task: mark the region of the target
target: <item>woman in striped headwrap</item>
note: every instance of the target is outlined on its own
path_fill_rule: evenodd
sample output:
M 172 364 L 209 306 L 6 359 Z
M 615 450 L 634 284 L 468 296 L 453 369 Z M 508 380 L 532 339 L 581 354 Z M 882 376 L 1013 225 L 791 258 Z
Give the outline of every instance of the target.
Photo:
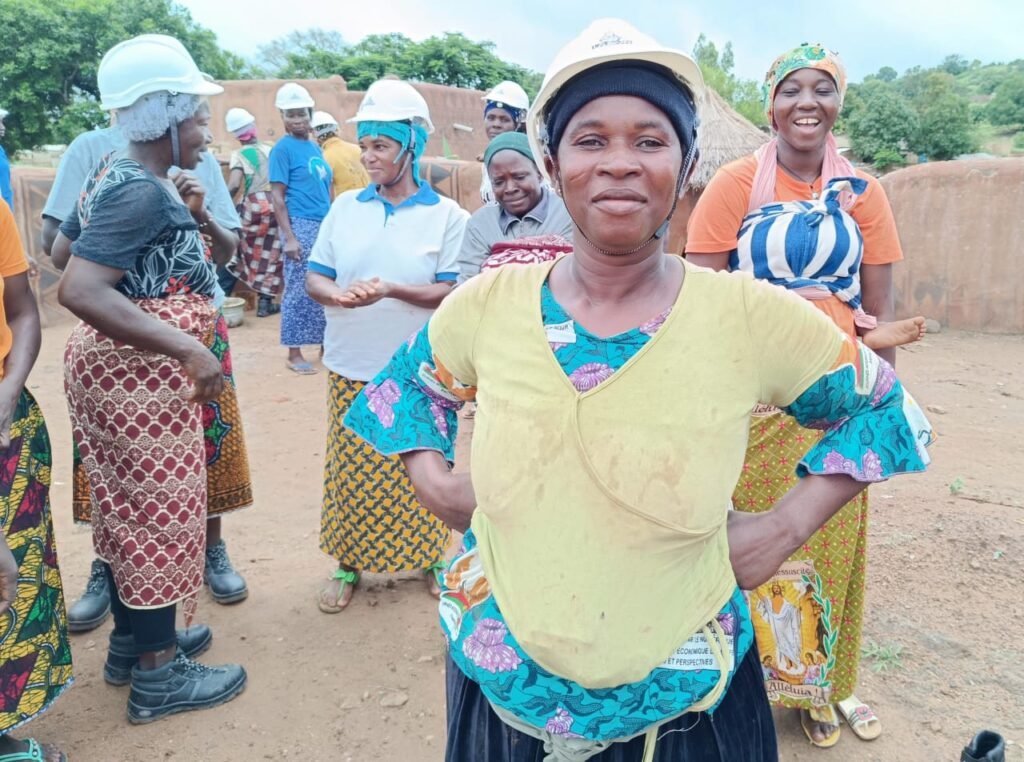
M 690 262 L 716 269 L 740 269 L 767 280 L 799 290 L 852 338 L 871 324 L 866 313 L 890 322 L 894 311 L 891 266 L 903 257 L 891 208 L 878 179 L 856 170 L 840 153 L 831 130 L 842 107 L 846 86 L 846 73 L 838 56 L 823 46 L 804 44 L 778 57 L 769 70 L 763 88 L 766 112 L 775 136 L 754 154 L 722 167 L 705 190 L 688 223 L 687 257 Z M 771 580 L 751 592 L 750 601 L 769 699 L 780 705 L 801 709 L 803 730 L 815 746 L 832 747 L 839 739 L 839 723 L 834 707 L 837 703 L 858 736 L 870 740 L 881 732 L 880 723 L 868 707 L 852 696 L 857 681 L 864 602 L 868 500 L 866 491 L 858 495 L 799 549 Z M 746 462 L 732 500 L 737 511 L 766 512 L 796 481 L 794 466 L 822 436 L 774 407 L 764 406 L 752 420 Z M 795 219 L 814 206 L 833 205 L 830 218 L 831 243 L 805 224 L 810 243 L 796 268 L 779 211 L 790 205 L 781 202 L 800 202 Z M 924 321 L 914 320 L 886 324 L 863 337 L 884 359 L 894 363 L 894 346 L 919 338 Z M 839 464 L 850 472 L 869 473 L 874 466 L 868 460 Z M 823 192 L 831 187 L 829 199 L 819 204 Z M 834 180 L 851 180 L 839 186 Z

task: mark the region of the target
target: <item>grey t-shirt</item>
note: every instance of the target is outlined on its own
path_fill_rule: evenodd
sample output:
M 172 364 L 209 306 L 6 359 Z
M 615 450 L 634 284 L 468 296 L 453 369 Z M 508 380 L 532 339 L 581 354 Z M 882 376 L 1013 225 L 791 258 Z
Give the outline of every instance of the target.
M 496 203 L 482 207 L 472 214 L 467 225 L 458 259 L 459 271 L 458 283 L 462 283 L 480 272 L 482 264 L 490 254 L 493 244 L 524 237 L 551 234 L 561 235 L 571 242 L 573 235 L 573 224 L 562 200 L 546 186 L 542 188 L 541 201 L 520 219 L 507 213 Z

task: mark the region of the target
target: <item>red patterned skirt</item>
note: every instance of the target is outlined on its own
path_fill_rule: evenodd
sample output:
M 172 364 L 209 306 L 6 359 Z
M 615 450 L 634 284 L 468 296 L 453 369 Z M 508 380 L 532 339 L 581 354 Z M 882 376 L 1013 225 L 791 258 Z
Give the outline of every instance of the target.
M 81 322 L 70 335 L 65 354 L 65 382 L 74 439 L 93 491 L 93 541 L 97 555 L 112 566 L 119 598 L 131 608 L 157 608 L 185 600 L 193 608 L 203 577 L 207 496 L 207 472 L 202 406 L 187 400 L 192 386 L 178 361 L 154 352 L 143 351 L 113 340 Z M 135 301 L 148 315 L 203 341 L 214 328 L 216 312 L 209 298 L 188 295 Z

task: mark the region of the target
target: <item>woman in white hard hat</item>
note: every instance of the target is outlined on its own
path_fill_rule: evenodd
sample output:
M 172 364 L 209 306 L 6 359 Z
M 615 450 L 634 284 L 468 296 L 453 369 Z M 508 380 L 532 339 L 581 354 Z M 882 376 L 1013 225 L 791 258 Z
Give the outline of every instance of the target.
M 322 612 L 337 613 L 348 605 L 361 572 L 424 571 L 432 594 L 439 593 L 437 576 L 450 537 L 444 523 L 420 506 L 398 457 L 383 458 L 343 427 L 341 422 L 354 398 L 385 365 L 400 343 L 420 329 L 457 280 L 456 260 L 468 214 L 450 199 L 441 197 L 422 179 L 419 162 L 433 127 L 425 100 L 410 84 L 396 80 L 381 80 L 370 86 L 354 119 L 363 160 L 372 184 L 361 191 L 349 191 L 334 201 L 310 259 L 307 287 L 312 297 L 327 307 L 328 321 L 323 362 L 329 371 L 329 424 L 319 547 L 338 562 L 338 568 L 317 599 Z M 387 386 L 370 390 L 376 399 L 387 400 L 391 391 Z
M 0 491 L 0 674 L 4 675 L 3 704 L 0 713 L 0 759 L 15 762 L 59 762 L 68 759 L 58 748 L 41 745 L 33 739 L 18 741 L 9 734 L 47 711 L 72 682 L 72 660 L 49 497 L 53 453 L 42 411 L 25 385 L 41 345 L 40 317 L 30 285 L 27 263 L 13 214 L 4 200 L 0 200 L 0 481 L 3 485 Z
M 663 251 L 669 222 L 695 163 L 702 76 L 694 61 L 617 20 L 597 21 L 557 55 L 531 112 L 528 134 L 575 223 L 573 253 L 552 262 L 491 270 L 460 286 L 357 400 L 344 422 L 386 455 L 401 454 L 422 503 L 466 536 L 445 577 L 439 616 L 450 648 L 447 673 L 448 761 L 617 761 L 777 760 L 776 742 L 744 589 L 764 583 L 788 555 L 869 481 L 926 467 L 929 428 L 887 365 L 859 349 L 802 299 L 770 285 L 694 267 Z M 794 466 L 804 478 L 764 515 L 729 511 L 729 498 L 741 471 L 751 411 L 762 401 L 784 407 L 800 419 L 829 433 Z M 459 402 L 474 397 L 479 401 L 470 478 L 451 471 Z
M 313 116 L 311 124 L 326 161 L 332 172 L 333 178 L 332 192 L 335 199 L 346 191 L 365 188 L 369 183 L 369 177 L 361 162 L 361 153 L 358 146 L 340 138 L 338 121 L 331 115 L 323 111 L 316 111 Z
M 306 89 L 296 83 L 286 83 L 277 92 L 275 103 L 281 114 L 286 133 L 274 146 L 270 154 L 270 176 L 275 214 L 278 222 L 284 257 L 284 295 L 282 301 L 281 344 L 288 348 L 287 368 L 300 375 L 316 374 L 315 368 L 303 357 L 301 347 L 308 345 L 322 346 L 325 323 L 323 307 L 308 296 L 305 289 L 307 262 L 322 221 L 330 208 L 332 175 L 319 147 L 310 137 L 314 101 Z
M 233 199 L 242 191 L 238 209 L 243 225 L 238 252 L 228 267 L 229 271 L 259 295 L 257 317 L 264 317 L 278 313 L 281 308 L 273 302 L 283 288 L 281 243 L 271 195 L 269 172 L 270 146 L 259 140 L 255 117 L 246 109 L 237 107 L 228 110 L 225 119 L 226 127 L 243 146 L 232 153 L 229 163 L 228 189 Z
M 204 443 L 204 403 L 220 396 L 230 370 L 218 357 L 217 312 L 213 304 L 216 277 L 201 236 L 212 223 L 200 184 L 186 171 L 169 178 L 168 168 L 194 169 L 205 146 L 208 111 L 201 108 L 202 98 L 223 90 L 204 79 L 179 41 L 160 35 L 145 35 L 117 44 L 103 57 L 98 72 L 103 109 L 114 111 L 129 147 L 102 160 L 84 187 L 76 216 L 64 221 L 60 234 L 71 240 L 71 257 L 59 287 L 59 301 L 83 321 L 72 331 L 65 356 L 65 382 L 75 442 L 87 470 L 93 506 L 93 541 L 114 591 L 110 606 L 115 622 L 103 674 L 108 683 L 129 684 L 128 715 L 132 723 L 147 723 L 172 713 L 213 707 L 234 697 L 246 686 L 246 671 L 238 665 L 209 668 L 190 658 L 208 648 L 212 635 L 206 626 L 175 633 L 176 604 L 182 603 L 189 624 L 203 580 L 207 509 L 207 455 Z
M 523 132 L 525 128 L 526 118 L 529 107 L 529 97 L 519 84 L 507 80 L 500 83 L 483 96 L 485 133 L 489 142 L 499 135 L 509 132 Z M 481 198 L 484 204 L 489 204 L 495 201 L 487 171 L 485 166 L 481 180 Z M 477 159 L 483 161 L 482 156 Z

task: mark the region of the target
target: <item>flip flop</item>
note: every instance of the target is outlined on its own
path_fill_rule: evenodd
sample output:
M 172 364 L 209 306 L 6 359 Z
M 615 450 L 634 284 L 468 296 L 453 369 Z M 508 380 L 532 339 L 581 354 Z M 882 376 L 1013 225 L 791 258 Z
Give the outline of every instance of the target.
M 44 749 L 33 737 L 25 740 L 27 747 L 25 751 L 8 754 L 0 755 L 0 762 L 46 762 L 47 757 Z M 61 751 L 58 758 L 59 762 L 67 762 L 67 756 Z
M 287 365 L 288 369 L 299 375 L 313 375 L 317 373 L 317 371 L 308 361 L 303 361 L 301 362 L 288 362 Z
M 837 744 L 840 736 L 840 730 L 839 721 L 832 706 L 828 705 L 823 707 L 800 711 L 800 718 L 801 726 L 810 743 L 819 748 L 831 748 Z M 821 741 L 815 740 L 812 732 L 816 724 L 835 725 L 834 731 Z
M 353 589 L 358 585 L 360 577 L 358 572 L 345 570 L 340 568 L 334 572 L 330 581 L 318 593 L 317 597 L 319 610 L 324 613 L 331 614 L 339 613 L 347 607 L 351 601 L 351 597 L 343 606 L 338 603 L 343 596 L 346 586 L 351 585 Z M 332 581 L 337 583 L 337 592 L 332 603 L 325 599 L 324 595 Z
M 880 721 L 871 708 L 859 700 L 852 694 L 850 697 L 838 703 L 838 709 L 850 726 L 853 732 L 862 740 L 869 741 L 876 739 L 882 732 Z

